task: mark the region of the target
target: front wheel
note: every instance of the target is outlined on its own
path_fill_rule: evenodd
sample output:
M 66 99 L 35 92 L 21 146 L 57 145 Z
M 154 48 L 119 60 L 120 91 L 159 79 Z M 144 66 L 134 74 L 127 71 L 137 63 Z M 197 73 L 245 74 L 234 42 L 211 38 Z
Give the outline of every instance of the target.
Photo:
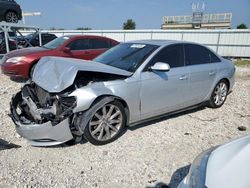
M 90 119 L 89 124 L 85 127 L 84 131 L 84 135 L 87 140 L 91 143 L 95 145 L 103 145 L 111 142 L 118 138 L 121 134 L 125 125 L 126 119 L 125 111 L 123 105 L 118 101 L 113 101 L 111 102 L 106 104 L 99 108 Z
M 209 105 L 212 108 L 218 108 L 222 106 L 226 100 L 228 92 L 228 85 L 226 81 L 225 80 L 221 80 L 215 87 L 212 94 L 210 98 Z

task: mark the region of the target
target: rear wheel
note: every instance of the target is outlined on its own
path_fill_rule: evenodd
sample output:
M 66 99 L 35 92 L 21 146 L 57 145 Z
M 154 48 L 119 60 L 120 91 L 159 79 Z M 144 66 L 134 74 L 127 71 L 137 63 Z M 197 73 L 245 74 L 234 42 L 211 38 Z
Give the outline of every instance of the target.
M 11 23 L 17 23 L 18 21 L 18 17 L 16 13 L 12 11 L 10 11 L 6 13 L 5 17 L 5 21 Z
M 87 140 L 91 143 L 95 145 L 103 145 L 111 142 L 118 138 L 121 134 L 125 125 L 126 116 L 125 113 L 123 105 L 118 101 L 113 101 L 111 102 L 106 104 L 99 108 L 90 119 L 89 124 L 85 127 L 84 131 L 84 135 Z
M 228 92 L 228 85 L 226 81 L 225 80 L 221 80 L 215 87 L 212 94 L 210 98 L 209 105 L 210 107 L 214 108 L 218 108 L 222 106 L 226 100 Z

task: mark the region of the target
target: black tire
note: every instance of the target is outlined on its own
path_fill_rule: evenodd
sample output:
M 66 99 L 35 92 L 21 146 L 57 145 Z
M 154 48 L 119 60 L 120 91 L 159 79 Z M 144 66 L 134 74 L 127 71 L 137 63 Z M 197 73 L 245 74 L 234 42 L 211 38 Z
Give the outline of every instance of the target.
M 222 106 L 226 100 L 228 94 L 228 90 L 229 88 L 228 84 L 226 80 L 222 80 L 218 82 L 215 87 L 211 95 L 209 102 L 209 107 L 214 108 L 218 108 Z M 221 87 L 219 86 L 226 87 L 222 90 L 220 90 Z
M 94 145 L 104 145 L 112 142 L 118 138 L 119 137 L 120 137 L 124 129 L 124 127 L 126 123 L 126 116 L 125 112 L 124 107 L 119 101 L 115 100 L 111 102 L 110 102 L 98 107 L 92 114 L 92 116 L 87 124 L 83 130 L 85 139 L 87 140 Z M 121 121 L 116 125 L 120 125 L 117 127 L 112 125 L 111 122 L 113 120 L 105 120 L 105 118 L 102 122 L 99 118 L 100 123 L 96 125 L 91 125 L 92 122 L 94 122 L 96 113 L 99 113 L 103 110 L 104 106 L 107 110 L 107 116 L 108 118 L 108 113 L 110 109 L 114 107 L 114 110 L 118 110 L 115 113 L 121 112 L 120 113 L 117 121 Z M 93 137 L 93 132 L 97 130 L 99 125 L 100 126 L 101 126 L 103 130 L 102 137 L 104 139 L 99 139 L 95 137 L 102 135 L 101 134 L 101 129 L 99 134 L 98 136 L 98 131 Z M 117 129 L 117 133 L 108 126 L 110 126 L 114 127 Z M 106 117 L 101 113 L 103 118 Z M 90 107 L 95 109 L 95 106 Z M 103 137 L 108 137 L 111 136 L 110 138 L 105 138 Z M 110 130 L 107 131 L 106 128 Z M 105 136 L 104 134 L 103 136 L 104 132 L 105 130 Z M 110 119 L 112 118 L 109 115 Z M 106 133 L 109 132 L 109 134 Z M 113 115 L 115 114 L 110 114 Z
M 5 15 L 5 21 L 9 23 L 17 23 L 18 21 L 18 17 L 16 13 L 17 12 L 12 11 L 8 11 Z

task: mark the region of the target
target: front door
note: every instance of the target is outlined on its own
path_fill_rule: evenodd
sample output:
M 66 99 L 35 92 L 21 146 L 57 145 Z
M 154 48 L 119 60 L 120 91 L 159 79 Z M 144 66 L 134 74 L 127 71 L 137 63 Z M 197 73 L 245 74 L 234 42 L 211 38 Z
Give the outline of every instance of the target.
M 183 53 L 184 49 L 182 44 L 176 44 L 164 48 L 150 61 L 148 65 L 141 74 L 141 88 L 140 92 L 141 102 L 141 119 L 143 119 L 173 111 L 186 107 L 188 100 L 187 92 L 189 83 L 189 68 L 184 66 L 184 57 Z M 149 70 L 151 69 L 149 68 L 157 62 L 164 62 L 170 64 L 170 70 L 166 72 Z

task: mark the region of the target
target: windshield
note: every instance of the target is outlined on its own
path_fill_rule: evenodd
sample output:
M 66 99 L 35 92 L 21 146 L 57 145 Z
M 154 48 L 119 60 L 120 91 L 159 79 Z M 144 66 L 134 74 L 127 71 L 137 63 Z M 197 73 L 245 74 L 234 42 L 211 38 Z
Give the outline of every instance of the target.
M 64 36 L 57 38 L 51 41 L 43 46 L 45 48 L 51 49 L 55 49 L 62 45 L 64 42 L 70 39 L 71 38 L 67 36 Z
M 124 43 L 116 46 L 94 59 L 94 61 L 105 64 L 131 72 L 135 72 L 135 71 L 141 64 L 158 46 L 154 45 L 143 44 L 129 43 Z

